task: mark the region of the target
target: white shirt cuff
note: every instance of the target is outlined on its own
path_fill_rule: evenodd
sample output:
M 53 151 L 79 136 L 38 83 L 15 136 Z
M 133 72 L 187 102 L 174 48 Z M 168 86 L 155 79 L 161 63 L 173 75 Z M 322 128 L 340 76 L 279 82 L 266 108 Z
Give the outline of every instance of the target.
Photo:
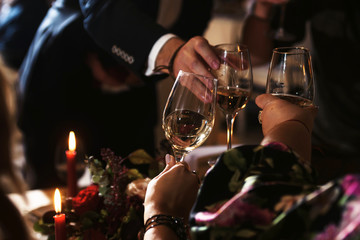
M 146 77 L 147 76 L 150 76 L 154 74 L 158 74 L 159 73 L 154 73 L 153 70 L 155 67 L 155 62 L 159 52 L 165 43 L 170 39 L 174 37 L 178 37 L 176 35 L 169 33 L 168 33 L 159 38 L 155 43 L 152 48 L 148 57 L 148 62 L 147 66 L 148 66 L 145 72 Z

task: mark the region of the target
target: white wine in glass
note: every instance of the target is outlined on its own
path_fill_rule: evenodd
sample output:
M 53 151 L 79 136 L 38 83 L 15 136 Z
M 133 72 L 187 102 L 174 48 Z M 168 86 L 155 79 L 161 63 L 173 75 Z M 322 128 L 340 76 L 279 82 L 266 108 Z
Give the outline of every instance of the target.
M 266 87 L 266 92 L 297 105 L 303 107 L 308 107 L 314 105 L 313 101 L 314 101 L 315 92 L 313 70 L 310 52 L 307 48 L 301 47 L 284 47 L 280 48 L 275 48 L 273 51 L 272 57 L 269 68 Z
M 227 127 L 227 149 L 231 149 L 232 145 L 233 126 L 236 117 L 241 109 L 245 108 L 247 103 L 251 96 L 253 84 L 253 78 L 250 57 L 248 48 L 244 45 L 235 43 L 233 44 L 221 44 L 214 47 L 220 59 L 220 66 L 218 70 L 212 71 L 218 80 L 217 104 L 224 114 L 225 114 Z
M 216 78 L 210 78 L 195 74 L 182 71 L 180 71 L 170 93 L 163 112 L 162 127 L 165 133 L 166 138 L 170 143 L 174 152 L 175 159 L 178 161 L 182 161 L 187 153 L 203 144 L 210 134 L 214 125 L 216 104 L 217 82 Z

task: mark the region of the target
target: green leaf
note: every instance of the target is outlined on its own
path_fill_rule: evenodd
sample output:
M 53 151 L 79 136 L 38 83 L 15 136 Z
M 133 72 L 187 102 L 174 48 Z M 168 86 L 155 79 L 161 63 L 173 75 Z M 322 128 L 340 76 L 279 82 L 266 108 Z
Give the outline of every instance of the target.
M 273 168 L 274 168 L 274 162 L 272 158 L 265 158 L 265 160 L 270 167 Z
M 55 240 L 55 235 L 53 234 L 51 235 L 49 235 L 47 239 L 48 240 Z
M 40 220 L 34 223 L 33 227 L 34 231 L 39 232 L 45 235 L 53 234 L 54 232 L 54 224 L 52 223 L 44 223 L 42 219 L 40 219 Z
M 242 151 L 238 151 L 236 148 L 229 150 L 223 154 L 223 161 L 230 171 L 243 170 L 247 169 L 246 168 L 246 157 L 245 159 L 241 152 Z
M 143 164 L 149 164 L 154 161 L 154 158 L 149 155 L 146 151 L 142 149 L 138 149 L 130 154 L 129 155 L 128 157 L 131 163 L 134 164 L 138 165 Z
M 254 231 L 250 229 L 243 229 L 239 230 L 236 234 L 237 237 L 252 238 L 252 237 L 256 236 L 257 232 Z
M 229 191 L 233 192 L 237 192 L 242 186 L 243 185 L 243 181 L 241 173 L 237 168 L 231 178 L 229 184 L 228 182 Z
M 39 221 L 38 221 L 34 223 L 33 227 L 34 231 L 38 232 L 42 232 L 43 230 L 42 226 Z
M 107 194 L 108 187 L 106 186 L 99 186 L 99 195 L 101 196 L 105 196 L 106 192 Z
M 94 225 L 94 221 L 93 223 L 92 219 L 88 218 L 83 218 L 82 221 L 81 221 L 84 228 L 84 229 L 88 229 L 92 227 Z
M 97 220 L 100 216 L 100 214 L 94 211 L 89 211 L 85 212 L 82 216 L 85 218 L 88 218 L 93 220 Z
M 128 177 L 131 179 L 140 179 L 144 178 L 142 174 L 136 169 L 132 168 L 134 169 L 129 169 L 127 173 Z

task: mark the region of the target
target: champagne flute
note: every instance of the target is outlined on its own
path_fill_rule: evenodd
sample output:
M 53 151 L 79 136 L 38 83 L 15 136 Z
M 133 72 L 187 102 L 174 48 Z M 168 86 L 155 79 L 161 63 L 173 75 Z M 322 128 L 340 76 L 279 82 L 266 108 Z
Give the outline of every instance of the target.
M 227 128 L 227 150 L 231 149 L 232 145 L 233 126 L 236 117 L 241 109 L 244 109 L 252 93 L 253 81 L 252 69 L 249 51 L 245 45 L 235 43 L 231 44 L 220 44 L 215 46 L 215 50 L 220 58 L 221 63 L 219 69 L 212 72 L 218 80 L 217 105 L 225 115 Z
M 281 48 L 275 48 L 273 51 L 272 57 L 269 68 L 266 87 L 266 92 L 297 105 L 302 107 L 306 107 L 314 105 L 313 101 L 315 93 L 314 80 L 310 51 L 306 48 L 302 47 L 283 47 Z
M 175 81 L 166 103 L 163 114 L 162 123 L 162 127 L 165 133 L 166 138 L 170 143 L 172 147 L 176 161 L 183 161 L 186 154 L 203 144 L 210 134 L 214 125 L 216 104 L 217 83 L 217 79 L 206 77 L 192 73 L 181 71 L 180 70 Z
M 281 4 L 280 7 L 280 13 L 279 26 L 275 32 L 273 33 L 273 37 L 275 40 L 282 41 L 291 41 L 295 40 L 295 36 L 292 34 L 286 31 L 284 27 L 284 22 L 286 7 L 288 1 L 286 2 Z

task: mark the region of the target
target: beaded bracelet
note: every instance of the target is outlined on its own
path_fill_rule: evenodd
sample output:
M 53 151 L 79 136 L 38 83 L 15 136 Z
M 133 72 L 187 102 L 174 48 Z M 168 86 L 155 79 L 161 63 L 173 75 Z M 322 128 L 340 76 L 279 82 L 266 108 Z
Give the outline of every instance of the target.
M 183 218 L 166 215 L 162 214 L 158 214 L 151 217 L 147 219 L 147 220 L 144 227 L 145 229 L 144 234 L 150 229 L 160 225 L 164 225 L 167 226 L 173 230 L 180 240 L 186 240 L 187 238 L 187 232 L 188 226 L 184 223 Z
M 160 65 L 155 67 L 153 70 L 153 72 L 160 72 L 165 69 L 168 70 L 170 76 L 174 79 L 176 78 L 173 69 L 173 65 L 176 57 L 181 48 L 185 45 L 183 44 L 181 44 L 174 52 L 169 62 L 169 64 L 168 66 L 164 65 Z

